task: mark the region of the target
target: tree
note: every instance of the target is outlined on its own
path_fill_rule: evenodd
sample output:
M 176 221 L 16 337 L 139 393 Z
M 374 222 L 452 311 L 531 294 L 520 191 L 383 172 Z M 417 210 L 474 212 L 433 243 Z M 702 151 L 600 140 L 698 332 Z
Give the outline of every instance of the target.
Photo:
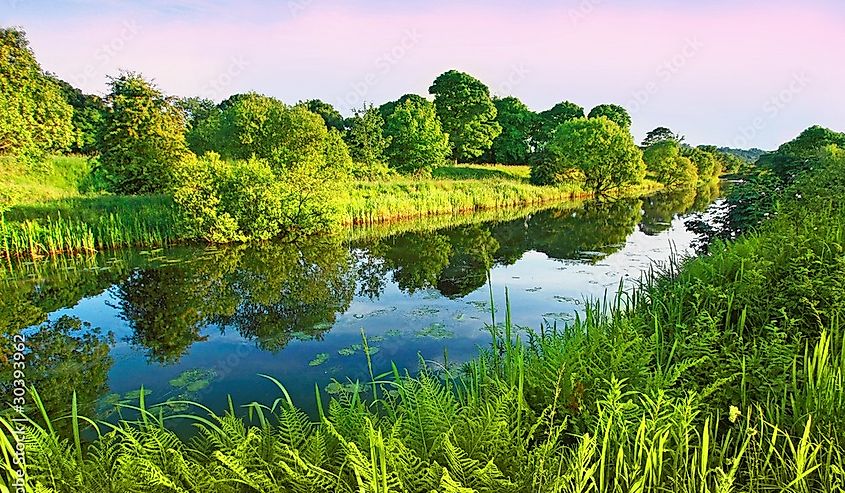
M 698 171 L 690 159 L 681 155 L 681 147 L 676 140 L 658 140 L 646 148 L 643 153 L 643 160 L 646 164 L 648 172 L 653 176 L 655 180 L 669 187 L 695 185 L 698 178 Z
M 613 104 L 602 104 L 593 108 L 589 113 L 588 118 L 596 118 L 604 116 L 614 122 L 624 130 L 628 131 L 630 129 L 632 121 L 630 116 L 626 109 L 621 106 Z
M 601 194 L 613 188 L 617 188 L 627 184 L 635 184 L 641 182 L 645 173 L 645 166 L 642 160 L 642 153 L 634 143 L 628 131 L 606 117 L 582 118 L 569 121 L 561 125 L 549 147 L 551 158 L 545 165 L 552 169 L 531 171 L 535 181 L 539 178 L 547 184 L 556 184 L 567 170 L 574 169 L 580 170 L 584 175 L 587 187 L 597 194 Z
M 502 128 L 496 121 L 497 111 L 490 96 L 489 88 L 478 80 L 467 74 L 453 69 L 439 76 L 428 90 L 435 97 L 434 102 L 438 117 L 442 123 L 443 129 L 448 135 L 454 159 L 471 159 L 479 156 L 492 145 L 493 140 L 501 133 Z
M 113 190 L 120 193 L 135 194 L 161 192 L 170 186 L 173 174 L 179 163 L 189 154 L 185 140 L 185 118 L 173 99 L 166 96 L 150 82 L 137 73 L 124 72 L 109 80 L 110 92 L 106 98 L 106 111 L 102 133 L 98 145 L 100 153 L 99 167 L 105 174 Z
M 54 79 L 44 74 L 28 44 L 25 33 L 21 30 L 13 28 L 0 28 L 0 154 L 17 155 L 26 158 L 39 159 L 49 152 L 66 150 L 74 142 L 73 109 L 66 101 Z
M 432 169 L 444 164 L 450 152 L 448 135 L 444 133 L 437 118 L 435 108 L 431 103 L 426 101 L 419 103 L 412 100 L 408 100 L 397 106 L 386 122 L 385 133 L 391 140 L 386 151 L 389 165 L 400 173 L 419 175 L 429 175 Z
M 687 157 L 696 168 L 700 182 L 705 183 L 709 182 L 718 177 L 722 171 L 722 163 L 716 154 L 700 148 L 684 147 L 681 151 L 682 156 Z
M 299 170 L 325 171 L 329 168 L 340 173 L 337 177 L 348 172 L 351 165 L 348 149 L 337 130 L 327 128 L 322 117 L 300 105 L 289 107 L 277 99 L 255 93 L 249 93 L 227 101 L 221 116 L 220 133 L 221 153 L 225 158 L 245 160 L 254 157 L 268 161 L 276 172 Z
M 387 170 L 384 166 L 385 158 L 385 152 L 392 138 L 383 135 L 385 123 L 378 109 L 371 105 L 366 106 L 362 109 L 356 110 L 354 115 L 350 120 L 349 130 L 346 135 L 346 141 L 349 147 L 351 156 L 355 164 L 352 174 L 359 178 L 368 178 L 380 176 Z
M 328 128 L 333 128 L 341 132 L 345 131 L 345 121 L 343 116 L 330 104 L 318 99 L 312 99 L 302 103 L 308 110 L 321 116 Z
M 380 114 L 385 121 L 392 115 L 396 108 L 398 106 L 410 100 L 417 104 L 421 104 L 430 103 L 430 101 L 423 97 L 416 94 L 410 94 L 410 93 L 402 96 L 396 100 L 385 103 L 379 106 L 378 110 Z
M 502 128 L 502 132 L 494 139 L 490 151 L 492 161 L 505 164 L 525 164 L 531 151 L 530 144 L 531 132 L 536 116 L 525 104 L 515 97 L 508 97 L 504 98 L 495 98 L 494 102 L 497 112 L 496 120 Z
M 67 82 L 53 76 L 48 77 L 59 87 L 65 100 L 71 105 L 73 112 L 72 121 L 73 139 L 68 150 L 73 153 L 89 155 L 96 153 L 96 147 L 99 134 L 102 127 L 105 105 L 101 97 L 94 95 L 87 95 Z
M 659 142 L 668 141 L 673 141 L 680 144 L 684 139 L 684 137 L 676 134 L 666 127 L 658 127 L 648 132 L 641 145 L 644 147 L 650 146 Z
M 562 123 L 577 118 L 582 118 L 585 116 L 584 109 L 580 106 L 567 100 L 554 105 L 553 107 L 538 114 L 535 121 L 532 139 L 532 145 L 536 151 L 542 151 L 552 139 L 555 131 Z
M 178 99 L 177 106 L 183 111 L 186 123 L 186 142 L 189 149 L 197 155 L 202 155 L 208 152 L 219 152 L 221 144 L 219 140 L 221 108 L 210 100 L 196 97 Z

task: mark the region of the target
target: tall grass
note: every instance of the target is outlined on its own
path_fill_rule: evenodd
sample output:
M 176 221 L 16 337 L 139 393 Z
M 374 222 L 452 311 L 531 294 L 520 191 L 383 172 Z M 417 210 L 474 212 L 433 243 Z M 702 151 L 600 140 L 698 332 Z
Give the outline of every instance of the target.
M 170 198 L 162 196 L 117 197 L 109 196 L 99 197 L 66 199 L 40 204 L 17 206 L 0 215 L 0 253 L 6 260 L 18 257 L 37 259 L 58 254 L 91 253 L 101 250 L 143 245 L 147 246 L 162 245 L 185 239 Z

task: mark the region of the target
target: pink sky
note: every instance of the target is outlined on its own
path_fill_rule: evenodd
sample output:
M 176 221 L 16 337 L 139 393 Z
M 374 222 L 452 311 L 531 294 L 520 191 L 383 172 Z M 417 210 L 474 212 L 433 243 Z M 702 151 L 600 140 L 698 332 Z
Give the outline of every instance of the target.
M 823 2 L 713 2 L 703 7 L 665 0 L 622 2 L 587 0 L 554 3 L 480 2 L 384 2 L 297 0 L 276 3 L 185 0 L 178 2 L 41 2 L 34 0 L 6 0 L 0 24 L 24 26 L 42 66 L 89 92 L 104 93 L 107 74 L 115 74 L 119 68 L 135 70 L 155 79 L 163 90 L 178 95 L 202 95 L 219 101 L 233 93 L 254 90 L 292 102 L 311 98 L 325 99 L 346 113 L 366 100 L 378 104 L 412 91 L 424 95 L 436 75 L 451 68 L 467 71 L 488 84 L 496 95 L 516 95 L 534 109 L 543 110 L 564 99 L 588 108 L 607 101 L 622 104 L 632 112 L 635 138 L 661 124 L 687 136 L 690 143 L 772 148 L 814 123 L 845 131 L 845 62 L 845 7 Z

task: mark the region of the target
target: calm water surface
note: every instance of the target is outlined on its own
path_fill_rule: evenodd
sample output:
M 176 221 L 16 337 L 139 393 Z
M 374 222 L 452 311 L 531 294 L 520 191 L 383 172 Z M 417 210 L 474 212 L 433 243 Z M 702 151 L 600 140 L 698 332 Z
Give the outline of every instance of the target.
M 54 415 L 67 411 L 70 390 L 76 388 L 84 414 L 113 417 L 115 403 L 136 402 L 142 384 L 148 402 L 189 399 L 223 411 L 229 394 L 237 405 L 255 401 L 270 403 L 280 395 L 275 385 L 258 374 L 270 374 L 283 382 L 298 405 L 313 410 L 316 383 L 326 397 L 368 376 L 361 331 L 366 334 L 376 374 L 390 369 L 390 362 L 413 371 L 424 360 L 460 364 L 491 340 L 485 326 L 491 320 L 489 273 L 497 311 L 502 314 L 507 287 L 514 323 L 534 331 L 544 322 L 566 323 L 582 308 L 584 299 L 615 291 L 621 280 L 631 286 L 652 263 L 666 261 L 674 251 L 688 253 L 695 236 L 684 227 L 684 216 L 712 204 L 717 192 L 712 190 L 601 203 L 565 204 L 506 220 L 479 221 L 463 217 L 460 224 L 419 232 L 363 231 L 354 240 L 321 238 L 297 245 L 273 244 L 219 248 L 184 247 L 155 250 L 126 250 L 84 259 L 52 261 L 7 268 L 0 281 L 0 323 L 5 337 L 22 330 L 29 338 L 28 382 L 36 386 Z M 9 369 L 4 366 L 2 385 L 7 386 Z M 167 411 L 180 412 L 184 406 L 170 405 Z

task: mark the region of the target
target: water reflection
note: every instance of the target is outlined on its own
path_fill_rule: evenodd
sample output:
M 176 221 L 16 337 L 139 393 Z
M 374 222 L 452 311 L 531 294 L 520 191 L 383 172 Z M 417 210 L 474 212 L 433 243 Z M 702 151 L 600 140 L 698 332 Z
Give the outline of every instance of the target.
M 547 257 L 543 262 L 568 261 L 591 267 L 622 248 L 635 230 L 654 237 L 668 230 L 677 215 L 708 206 L 719 192 L 712 189 L 658 194 L 650 197 L 564 205 L 529 214 L 517 220 L 471 223 L 432 231 L 403 233 L 349 243 L 340 238 L 318 238 L 299 244 L 267 244 L 218 248 L 186 247 L 153 251 L 128 250 L 75 261 L 64 259 L 49 263 L 22 265 L 6 273 L 0 284 L 0 320 L 3 342 L 0 351 L 0 386 L 5 392 L 11 381 L 11 335 L 25 331 L 29 339 L 30 369 L 27 376 L 53 410 L 66 410 L 69 389 L 77 388 L 84 411 L 93 411 L 97 397 L 109 393 L 108 382 L 137 388 L 140 369 L 180 365 L 190 354 L 207 362 L 221 357 L 222 338 L 252 344 L 255 360 L 268 362 L 294 340 L 321 341 L 333 327 L 347 345 L 356 320 L 365 317 L 388 334 L 410 317 L 409 324 L 425 323 L 413 313 L 430 314 L 451 306 L 453 318 L 466 326 L 482 324 L 478 316 L 467 317 L 455 307 L 482 303 L 468 296 L 485 286 L 489 270 L 506 270 L 521 261 L 541 273 L 553 270 L 548 263 L 532 267 L 539 253 Z M 535 295 L 543 286 L 525 288 L 521 302 L 538 315 L 560 313 L 560 300 Z M 422 340 L 418 333 L 412 344 L 398 344 L 387 357 L 412 361 Z M 121 322 L 117 339 L 85 325 L 102 313 L 106 323 Z M 377 306 L 387 296 L 392 305 L 346 316 L 356 298 Z M 422 335 L 457 333 L 431 318 Z M 585 279 L 575 292 L 588 293 L 589 272 L 582 269 L 571 278 Z M 432 309 L 432 297 L 442 297 L 441 308 Z M 473 337 L 460 348 L 470 354 Z M 332 367 L 341 376 L 351 368 Z M 115 363 L 112 356 L 119 353 L 123 359 Z M 141 354 L 146 363 L 134 361 Z

